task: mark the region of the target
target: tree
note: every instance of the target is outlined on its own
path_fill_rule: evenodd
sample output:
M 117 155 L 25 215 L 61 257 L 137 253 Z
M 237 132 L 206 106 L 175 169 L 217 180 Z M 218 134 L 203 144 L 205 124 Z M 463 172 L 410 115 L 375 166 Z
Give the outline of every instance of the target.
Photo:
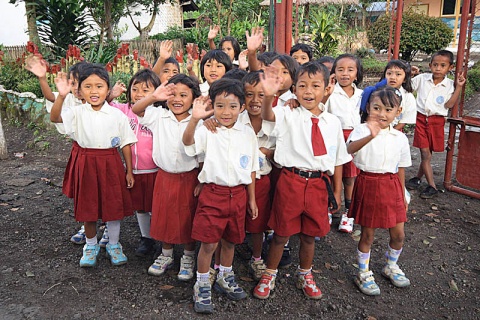
M 27 32 L 29 36 L 29 41 L 33 41 L 36 45 L 40 45 L 40 39 L 38 33 L 36 22 L 36 12 L 35 1 L 23 1 L 25 5 L 27 20 L 28 31 Z M 9 0 L 10 3 L 16 5 L 20 2 L 23 2 L 19 0 Z
M 152 1 L 144 0 L 139 1 L 128 1 L 127 9 L 127 13 L 131 20 L 134 26 L 140 34 L 140 39 L 144 40 L 148 39 L 149 32 L 150 32 L 154 25 L 156 17 L 158 13 L 158 8 L 159 4 L 165 3 L 165 0 L 150 0 Z M 134 12 L 131 8 L 142 8 L 143 12 L 147 11 L 151 14 L 151 18 L 149 22 L 146 26 L 141 26 L 140 22 L 135 23 L 133 16 L 136 15 L 140 15 L 140 11 L 135 10 Z
M 106 35 L 107 42 L 113 40 L 113 30 L 118 24 L 121 18 L 126 14 L 127 6 L 130 1 L 124 0 L 107 0 L 103 1 L 99 0 L 83 0 L 88 8 L 88 11 L 91 16 L 100 29 L 99 36 L 99 42 L 103 44 Z
M 453 31 L 439 18 L 430 17 L 423 14 L 416 13 L 411 10 L 404 12 L 401 29 L 400 50 L 403 59 L 410 62 L 416 54 L 420 51 L 431 54 L 448 46 L 453 39 Z M 368 41 L 378 50 L 388 48 L 389 34 L 391 19 L 391 15 L 382 15 L 367 31 Z

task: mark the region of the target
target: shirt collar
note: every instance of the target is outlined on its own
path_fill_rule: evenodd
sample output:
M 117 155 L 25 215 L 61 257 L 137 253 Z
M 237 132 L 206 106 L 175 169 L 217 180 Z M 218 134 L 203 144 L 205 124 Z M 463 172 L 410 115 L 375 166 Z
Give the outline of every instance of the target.
M 186 118 L 180 121 L 177 120 L 177 119 L 171 110 L 167 108 L 164 108 L 165 111 L 162 115 L 163 118 L 169 118 L 174 121 L 179 123 L 186 122 L 190 121 L 192 109 L 191 108 L 188 110 L 189 116 Z M 163 108 L 164 107 L 157 107 L 159 108 Z
M 333 94 L 334 93 L 340 94 L 350 99 L 355 97 L 361 95 L 361 91 L 359 90 L 355 84 L 356 83 L 352 83 L 351 85 L 354 89 L 354 95 L 353 93 L 352 97 L 348 97 L 348 96 L 341 86 L 340 86 L 338 82 L 337 82 L 335 86 Z
M 94 110 L 90 103 L 85 103 L 85 105 L 89 111 L 97 112 L 101 112 L 107 114 L 111 114 L 113 109 L 115 109 L 115 108 L 111 106 L 105 101 L 102 107 L 98 110 Z
M 439 86 L 440 85 L 446 87 L 447 85 L 448 80 L 449 80 L 447 76 L 445 76 L 443 80 L 435 86 Z M 434 85 L 435 85 L 433 77 L 433 73 L 429 73 L 428 76 L 429 74 L 428 80 Z

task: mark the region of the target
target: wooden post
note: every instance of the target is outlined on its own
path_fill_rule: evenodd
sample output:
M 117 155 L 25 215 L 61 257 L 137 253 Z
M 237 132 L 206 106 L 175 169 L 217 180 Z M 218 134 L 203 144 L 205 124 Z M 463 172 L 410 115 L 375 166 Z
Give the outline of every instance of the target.
M 8 158 L 8 154 L 6 141 L 2 125 L 2 120 L 0 115 L 0 160 L 4 160 Z

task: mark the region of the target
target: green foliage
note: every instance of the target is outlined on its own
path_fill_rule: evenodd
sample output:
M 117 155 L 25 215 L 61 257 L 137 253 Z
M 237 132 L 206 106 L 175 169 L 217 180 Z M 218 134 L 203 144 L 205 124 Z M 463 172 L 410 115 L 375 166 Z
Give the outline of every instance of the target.
M 473 95 L 476 92 L 480 91 L 480 68 L 476 67 L 475 67 L 468 71 L 467 76 L 467 81 L 465 87 L 465 99 L 467 99 Z
M 43 97 L 38 80 L 35 75 L 23 68 L 21 64 L 11 61 L 5 61 L 3 66 L 0 69 L 0 84 L 4 86 L 8 90 L 12 90 L 18 92 L 30 92 L 34 93 L 38 97 Z
M 80 47 L 89 42 L 90 38 L 89 32 L 91 31 L 90 20 L 87 15 L 87 8 L 84 2 L 80 0 L 41 0 L 35 2 L 38 28 L 38 32 L 43 44 L 51 44 L 53 47 L 53 53 L 56 58 L 63 57 L 69 44 L 76 45 Z
M 381 61 L 374 58 L 367 57 L 369 58 L 362 59 L 362 64 L 364 71 L 365 74 L 368 74 L 383 73 L 384 70 L 387 64 L 387 61 Z
M 339 42 L 338 37 L 340 33 L 341 28 L 338 20 L 336 16 L 329 12 L 325 11 L 320 11 L 316 12 L 310 12 L 310 31 L 313 36 L 314 48 L 316 55 L 321 56 L 330 55 L 335 56 L 337 52 L 338 42 Z
M 129 82 L 133 75 L 128 73 L 120 72 L 115 72 L 117 73 L 113 73 L 110 77 L 110 87 L 113 88 L 113 87 L 117 81 L 121 81 L 123 83 L 127 86 L 128 86 Z M 119 97 L 115 99 L 115 100 L 121 103 L 126 103 L 126 94 L 124 93 Z
M 431 54 L 446 47 L 453 39 L 453 31 L 439 18 L 431 17 L 421 14 L 415 13 L 411 11 L 407 11 L 403 13 L 400 46 L 400 51 L 403 60 L 410 61 L 419 51 Z M 370 43 L 378 50 L 388 48 L 388 45 L 391 15 L 382 15 L 367 31 L 367 35 Z
M 182 39 L 185 46 L 188 43 L 195 43 L 199 46 L 200 50 L 202 49 L 209 50 L 207 38 L 208 34 L 208 27 L 199 27 L 187 29 L 183 29 L 182 27 L 174 26 L 168 28 L 166 32 L 157 34 L 150 37 L 153 39 L 161 41 L 165 40 Z
M 369 58 L 373 59 L 374 57 L 374 53 L 368 48 L 362 47 L 358 49 L 355 54 L 360 58 L 363 59 Z
M 39 82 L 37 78 L 36 77 L 32 77 L 30 78 L 22 79 L 18 84 L 18 91 L 21 92 L 29 92 L 34 93 L 37 97 L 41 97 L 43 96 Z
M 121 43 L 113 40 L 111 40 L 104 43 L 92 43 L 82 52 L 82 56 L 84 57 L 87 62 L 105 64 L 113 60 L 117 52 L 117 50 L 121 45 Z

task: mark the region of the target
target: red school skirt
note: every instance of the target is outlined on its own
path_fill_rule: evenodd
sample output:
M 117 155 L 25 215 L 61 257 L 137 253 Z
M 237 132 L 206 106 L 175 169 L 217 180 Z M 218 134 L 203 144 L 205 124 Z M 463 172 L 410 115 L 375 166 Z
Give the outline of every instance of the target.
M 356 177 L 360 172 L 360 171 L 355 165 L 352 160 L 351 161 L 344 164 L 343 165 L 342 177 L 345 178 L 349 178 Z M 350 134 L 353 130 L 354 129 L 343 129 L 344 140 L 347 141 Z
M 198 175 L 198 169 L 182 173 L 169 173 L 159 169 L 156 177 L 153 194 L 151 225 L 150 233 L 153 238 L 169 244 L 183 244 L 195 242 L 191 237 L 193 221 L 197 204 L 197 199 L 194 195 L 194 189 L 199 183 L 197 179 Z
M 129 189 L 132 201 L 133 210 L 135 211 L 152 212 L 152 207 L 154 187 L 157 172 L 151 172 L 153 173 L 134 174 L 135 182 L 133 188 Z
M 93 222 L 100 219 L 104 222 L 121 220 L 126 216 L 134 215 L 131 202 L 130 194 L 127 188 L 125 169 L 117 148 L 101 149 L 79 148 L 77 158 L 74 164 L 73 176 L 75 181 L 74 192 L 74 199 L 75 217 L 77 221 L 86 222 Z
M 252 220 L 251 216 L 247 212 L 246 217 L 246 230 L 251 233 L 260 233 L 268 230 L 268 222 L 270 215 L 271 206 L 270 195 L 270 179 L 268 175 L 264 175 L 259 179 L 255 179 L 255 197 L 258 210 L 258 215 L 256 219 Z
M 389 173 L 381 174 L 361 171 L 355 182 L 353 191 L 352 202 L 349 211 L 348 216 L 355 219 L 355 223 L 359 224 L 364 227 L 375 228 L 384 228 L 388 229 L 394 227 L 399 223 L 407 221 L 406 210 L 404 203 L 404 192 L 399 179 L 398 174 Z
M 62 193 L 66 195 L 69 198 L 74 198 L 74 188 L 75 184 L 74 179 L 74 173 L 73 175 L 75 165 L 80 147 L 76 141 L 73 141 L 71 150 L 69 158 L 65 169 L 62 188 Z

